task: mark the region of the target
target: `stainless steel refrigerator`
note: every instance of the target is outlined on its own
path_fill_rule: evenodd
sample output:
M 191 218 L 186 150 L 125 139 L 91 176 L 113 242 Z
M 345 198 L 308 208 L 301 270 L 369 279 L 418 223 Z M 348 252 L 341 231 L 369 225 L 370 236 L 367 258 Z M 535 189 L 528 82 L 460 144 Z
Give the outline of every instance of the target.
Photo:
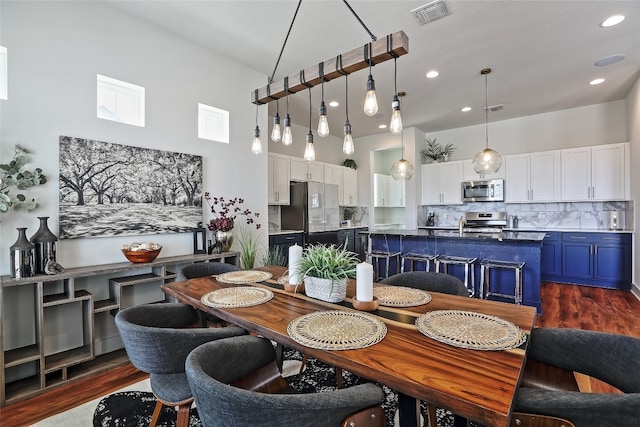
M 336 231 L 340 229 L 339 219 L 338 186 L 333 184 L 327 184 L 315 182 L 290 182 L 290 205 L 281 207 L 281 229 L 286 230 L 303 230 L 305 234 L 305 243 L 309 241 L 309 235 L 331 231 Z

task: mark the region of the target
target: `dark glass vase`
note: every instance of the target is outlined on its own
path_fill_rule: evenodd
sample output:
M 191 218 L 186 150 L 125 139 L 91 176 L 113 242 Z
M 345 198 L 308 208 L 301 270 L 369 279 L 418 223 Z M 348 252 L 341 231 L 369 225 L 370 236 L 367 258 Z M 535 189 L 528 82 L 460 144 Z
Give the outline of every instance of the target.
M 34 252 L 35 246 L 26 238 L 26 228 L 17 228 L 18 232 L 18 238 L 14 244 L 10 248 L 10 274 L 12 278 L 20 278 L 31 277 L 35 275 L 34 256 Z
M 45 274 L 45 266 L 49 260 L 56 261 L 56 244 L 58 237 L 49 230 L 47 222 L 49 217 L 38 217 L 40 221 L 40 225 L 39 228 L 30 240 L 35 246 L 35 268 L 37 274 Z

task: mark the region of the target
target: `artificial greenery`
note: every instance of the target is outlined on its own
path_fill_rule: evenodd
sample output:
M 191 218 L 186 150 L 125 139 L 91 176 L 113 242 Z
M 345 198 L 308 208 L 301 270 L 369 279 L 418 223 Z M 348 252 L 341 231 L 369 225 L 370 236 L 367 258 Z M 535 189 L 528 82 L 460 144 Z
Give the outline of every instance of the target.
M 454 144 L 449 143 L 444 146 L 437 142 L 436 138 L 431 139 L 427 137 L 425 140 L 425 148 L 420 151 L 423 157 L 429 158 L 435 161 L 442 160 L 450 156 L 455 150 Z
M 267 250 L 266 253 L 263 257 L 263 265 L 268 265 L 287 266 L 287 259 L 281 246 L 275 246 Z
M 356 162 L 352 159 L 345 159 L 343 163 L 343 166 L 351 168 L 355 170 L 357 170 L 357 166 Z
M 246 269 L 250 269 L 254 267 L 258 251 L 260 247 L 260 239 L 251 233 L 249 227 L 241 225 L 242 226 L 237 227 L 239 231 L 240 259 L 242 268 Z
M 317 244 L 308 246 L 304 251 L 303 255 L 297 265 L 297 272 L 301 280 L 305 277 L 313 277 L 329 279 L 333 282 L 355 277 L 356 271 L 356 266 L 359 261 L 356 254 L 347 250 L 344 246 L 328 245 Z
M 19 190 L 25 190 L 31 187 L 46 183 L 47 179 L 39 167 L 31 171 L 24 168 L 28 162 L 28 157 L 29 151 L 19 145 L 16 144 L 14 148 L 14 156 L 10 163 L 6 164 L 0 164 L 0 214 L 6 212 L 10 209 L 18 210 L 24 207 L 28 212 L 38 208 L 38 204 L 34 198 L 30 200 L 22 193 L 11 195 L 11 187 L 15 186 Z

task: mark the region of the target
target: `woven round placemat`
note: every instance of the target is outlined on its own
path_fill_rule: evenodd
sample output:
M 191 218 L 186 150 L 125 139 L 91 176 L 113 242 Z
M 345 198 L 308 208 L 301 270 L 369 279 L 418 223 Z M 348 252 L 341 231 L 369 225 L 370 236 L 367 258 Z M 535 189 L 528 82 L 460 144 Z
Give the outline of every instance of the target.
M 247 307 L 262 304 L 272 299 L 274 295 L 271 290 L 255 287 L 243 286 L 241 287 L 236 287 L 219 289 L 208 293 L 201 297 L 201 302 L 209 307 L 220 308 L 236 308 Z
M 430 294 L 423 290 L 400 286 L 378 286 L 373 288 L 373 295 L 378 297 L 379 305 L 399 307 L 406 307 L 417 306 L 429 303 L 432 298 Z
M 339 350 L 358 349 L 371 346 L 379 342 L 385 337 L 387 330 L 386 325 L 381 321 L 373 316 L 364 313 L 336 310 L 311 313 L 298 318 L 289 323 L 287 330 L 288 334 L 297 342 L 308 347 L 326 350 Z
M 242 284 L 255 283 L 267 280 L 271 278 L 272 274 L 267 272 L 250 270 L 242 270 L 238 271 L 234 271 L 221 274 L 216 276 L 216 280 L 223 283 L 236 284 Z
M 436 340 L 453 346 L 478 350 L 503 350 L 520 347 L 526 340 L 526 334 L 516 325 L 511 322 L 492 316 L 474 312 L 451 310 L 440 310 L 426 313 L 417 318 L 415 323 L 418 330 L 425 335 Z

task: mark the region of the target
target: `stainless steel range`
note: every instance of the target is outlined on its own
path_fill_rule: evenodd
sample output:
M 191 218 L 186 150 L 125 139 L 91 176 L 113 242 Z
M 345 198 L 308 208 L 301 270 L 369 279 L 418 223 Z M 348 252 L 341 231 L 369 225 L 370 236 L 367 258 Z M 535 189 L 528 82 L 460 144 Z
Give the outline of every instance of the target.
M 506 212 L 466 212 L 465 217 L 465 225 L 463 229 L 464 232 L 489 233 L 500 233 L 507 224 L 507 216 Z

